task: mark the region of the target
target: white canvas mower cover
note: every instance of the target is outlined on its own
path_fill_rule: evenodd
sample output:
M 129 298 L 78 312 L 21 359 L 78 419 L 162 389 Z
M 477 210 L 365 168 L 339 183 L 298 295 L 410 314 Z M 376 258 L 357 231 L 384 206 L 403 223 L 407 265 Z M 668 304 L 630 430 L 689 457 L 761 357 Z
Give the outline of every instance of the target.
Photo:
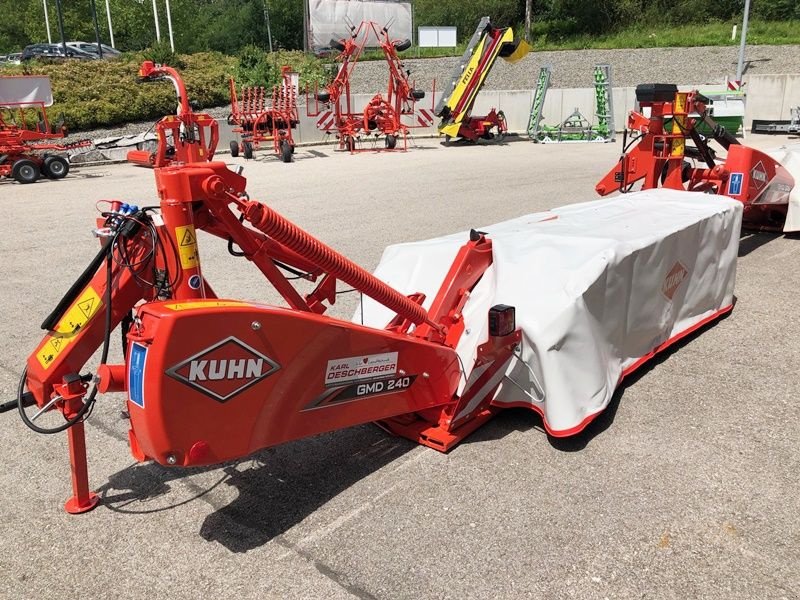
M 478 345 L 488 340 L 487 310 L 497 304 L 514 306 L 523 341 L 517 360 L 512 359 L 492 404 L 499 407 L 526 406 L 542 414 L 547 431 L 559 437 L 577 433 L 606 407 L 621 379 L 663 348 L 732 308 L 743 204 L 728 197 L 663 189 L 655 189 L 536 213 L 481 228 L 493 241 L 493 264 L 477 284 L 463 310 L 466 329 L 457 348 L 464 370 L 472 368 Z M 428 308 L 468 232 L 387 247 L 374 274 L 403 293 L 424 292 Z M 394 315 L 389 309 L 365 297 L 362 304 L 365 325 L 383 328 Z M 465 371 L 463 384 L 479 374 Z M 360 306 L 353 319 L 359 323 L 363 315 Z
M 774 150 L 767 151 L 767 154 L 776 160 L 784 167 L 785 167 L 796 181 L 800 182 L 800 144 L 796 143 L 783 146 Z M 783 231 L 789 233 L 800 231 L 800 185 L 796 185 L 792 190 L 789 197 L 788 209 Z

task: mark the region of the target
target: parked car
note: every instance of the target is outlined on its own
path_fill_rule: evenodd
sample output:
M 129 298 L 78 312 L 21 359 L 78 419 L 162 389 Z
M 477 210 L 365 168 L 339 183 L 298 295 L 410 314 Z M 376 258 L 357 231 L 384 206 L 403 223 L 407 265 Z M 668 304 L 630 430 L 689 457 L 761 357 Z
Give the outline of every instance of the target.
M 99 57 L 99 52 L 96 43 L 92 43 L 81 41 L 75 41 L 71 42 L 66 42 L 67 48 L 74 48 L 93 55 Z M 102 59 L 109 59 L 116 58 L 121 55 L 121 52 L 110 46 L 101 43 L 101 46 L 103 53 Z
M 7 55 L 0 55 L 0 65 L 13 64 L 20 64 L 21 53 L 14 53 Z
M 22 62 L 33 59 L 59 59 L 98 60 L 97 56 L 76 48 L 66 47 L 66 55 L 61 44 L 32 44 L 24 48 L 21 57 Z

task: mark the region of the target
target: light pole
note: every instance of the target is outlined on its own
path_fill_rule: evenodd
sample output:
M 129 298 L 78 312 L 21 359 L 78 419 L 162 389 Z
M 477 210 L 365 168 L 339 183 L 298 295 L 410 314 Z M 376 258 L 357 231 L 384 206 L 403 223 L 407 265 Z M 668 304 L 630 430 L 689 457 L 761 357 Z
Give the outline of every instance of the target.
M 741 85 L 744 68 L 744 58 L 749 14 L 750 4 L 750 0 L 745 0 L 744 14 L 741 35 L 740 47 L 738 61 L 736 78 L 738 83 Z
M 52 44 L 51 32 L 50 28 L 48 11 L 47 4 L 47 0 L 43 0 L 44 14 L 45 21 L 46 27 L 47 32 L 48 44 Z
M 158 15 L 156 0 L 152 0 L 153 11 L 154 13 L 154 18 L 156 33 L 157 42 L 161 42 L 160 29 Z
M 109 31 L 111 48 L 115 48 L 115 44 L 113 30 L 111 15 L 110 10 L 110 0 L 105 0 L 107 16 Z
M 273 51 L 270 22 L 268 3 L 268 0 L 264 0 L 264 15 L 267 29 L 269 49 L 270 53 Z
M 173 35 L 173 32 L 171 16 L 170 0 L 165 0 L 166 5 L 167 19 L 168 29 L 171 49 L 173 53 L 175 50 Z

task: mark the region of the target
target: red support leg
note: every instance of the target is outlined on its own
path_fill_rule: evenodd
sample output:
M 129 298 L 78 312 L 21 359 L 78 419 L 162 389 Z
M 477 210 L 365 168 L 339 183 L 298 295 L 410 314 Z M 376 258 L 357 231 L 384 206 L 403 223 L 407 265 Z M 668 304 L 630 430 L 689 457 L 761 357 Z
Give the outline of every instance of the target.
M 71 514 L 79 514 L 90 511 L 99 503 L 99 496 L 89 490 L 85 439 L 84 422 L 79 422 L 67 430 L 71 468 L 73 495 L 66 502 L 64 506 L 66 511 Z

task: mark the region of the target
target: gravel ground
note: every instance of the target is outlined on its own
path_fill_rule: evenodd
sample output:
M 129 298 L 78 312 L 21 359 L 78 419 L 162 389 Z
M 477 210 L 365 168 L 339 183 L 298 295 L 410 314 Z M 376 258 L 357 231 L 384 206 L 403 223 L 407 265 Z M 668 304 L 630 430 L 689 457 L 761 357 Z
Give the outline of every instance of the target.
M 592 80 L 592 67 L 600 62 L 613 65 L 613 86 L 631 86 L 644 82 L 674 82 L 680 84 L 695 84 L 722 83 L 726 74 L 735 74 L 739 47 L 715 47 L 555 51 L 532 52 L 520 62 L 513 65 L 499 59 L 487 78 L 485 89 L 509 90 L 533 88 L 540 66 L 547 64 L 552 65 L 551 88 L 571 88 L 590 87 Z M 751 46 L 747 48 L 746 74 L 774 74 L 800 72 L 800 46 Z M 410 59 L 404 61 L 418 87 L 429 91 L 435 78 L 439 90 L 449 82 L 458 57 Z M 351 87 L 353 93 L 372 93 L 385 87 L 386 65 L 383 61 L 364 61 L 354 69 Z M 133 135 L 148 130 L 154 123 L 147 121 L 122 126 L 75 133 L 70 139 L 100 138 L 118 135 Z M 205 110 L 215 118 L 224 119 L 230 112 L 229 105 Z

